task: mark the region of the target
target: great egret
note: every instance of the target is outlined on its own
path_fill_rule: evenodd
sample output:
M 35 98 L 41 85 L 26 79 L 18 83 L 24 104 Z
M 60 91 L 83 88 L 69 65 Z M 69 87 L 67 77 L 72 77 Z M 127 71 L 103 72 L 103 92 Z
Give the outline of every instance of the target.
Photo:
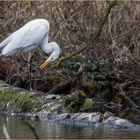
M 48 21 L 44 19 L 36 19 L 29 22 L 22 27 L 18 30 L 11 34 L 10 36 L 0 43 L 0 48 L 3 48 L 1 55 L 8 56 L 14 55 L 16 53 L 20 51 L 24 52 L 28 52 L 34 49 L 40 45 L 42 50 L 47 54 L 51 54 L 47 60 L 40 66 L 41 69 L 45 68 L 50 62 L 55 60 L 59 57 L 60 53 L 60 49 L 59 45 L 55 42 L 52 42 L 48 43 L 48 36 L 50 28 L 50 25 Z

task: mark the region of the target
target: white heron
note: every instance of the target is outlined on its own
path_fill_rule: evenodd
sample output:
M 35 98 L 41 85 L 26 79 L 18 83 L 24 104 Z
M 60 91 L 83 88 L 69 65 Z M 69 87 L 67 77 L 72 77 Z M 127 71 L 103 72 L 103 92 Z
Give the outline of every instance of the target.
M 3 48 L 1 55 L 7 56 L 11 56 L 15 54 L 20 51 L 23 52 L 28 52 L 40 46 L 43 51 L 47 54 L 51 54 L 47 60 L 40 66 L 41 69 L 45 68 L 50 62 L 55 60 L 59 57 L 60 53 L 60 49 L 59 45 L 55 42 L 52 42 L 48 43 L 48 36 L 50 28 L 50 25 L 48 21 L 44 19 L 36 19 L 29 22 L 22 27 L 18 30 L 13 33 L 3 41 L 0 44 L 0 49 Z

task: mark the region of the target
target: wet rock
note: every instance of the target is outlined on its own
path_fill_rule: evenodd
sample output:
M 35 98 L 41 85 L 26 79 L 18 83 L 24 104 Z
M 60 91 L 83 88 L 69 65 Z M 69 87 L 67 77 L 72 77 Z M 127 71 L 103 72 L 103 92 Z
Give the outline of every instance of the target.
M 52 95 L 48 95 L 47 94 L 46 99 L 60 99 L 62 97 L 59 95 L 54 95 L 50 94 Z
M 55 120 L 62 120 L 67 119 L 75 121 L 84 121 L 98 123 L 100 119 L 100 116 L 101 114 L 97 112 L 98 113 L 94 112 L 96 113 L 65 113 L 56 115 Z
M 106 119 L 110 117 L 111 116 L 116 116 L 112 113 L 107 111 L 107 112 L 104 113 L 103 118 L 104 119 Z
M 35 121 L 39 121 L 40 119 L 38 115 L 35 114 L 30 118 Z
M 109 117 L 103 121 L 103 124 L 110 127 L 124 128 L 127 129 L 134 129 L 138 128 L 138 126 L 133 124 L 134 123 L 129 122 L 128 120 L 119 118 L 120 117 L 111 116 Z
M 94 125 L 94 127 L 98 127 L 100 123 L 99 122 L 100 117 L 100 113 L 96 113 L 97 112 L 93 113 L 67 113 L 59 114 L 55 115 L 54 120 L 58 122 L 58 123 L 62 123 L 66 124 L 82 126 Z
M 128 124 L 130 122 L 124 119 L 120 119 L 119 117 L 110 116 L 102 122 L 105 124 L 113 124 L 120 125 L 122 122 L 122 124 L 126 124 L 127 123 Z
M 11 116 L 16 116 L 18 114 L 14 113 L 11 113 Z
M 1 90 L 6 87 L 9 87 L 9 85 L 5 83 L 1 83 L 3 84 L 0 84 L 0 90 Z
M 60 104 L 56 104 L 51 107 L 49 109 L 50 112 L 54 112 L 54 111 L 58 112 L 61 107 L 61 105 Z
M 64 113 L 62 114 L 57 115 L 54 117 L 55 121 L 57 121 L 71 118 L 71 114 L 69 113 Z
M 110 127 L 124 128 L 127 129 L 134 129 L 132 128 L 137 129 L 138 127 L 138 126 L 125 119 L 120 118 L 115 116 L 113 113 L 109 112 L 105 112 L 103 118 L 102 123 L 107 126 Z
M 120 117 L 115 117 L 114 114 L 110 113 L 111 112 L 106 112 L 104 117 L 104 120 L 101 121 L 101 118 L 102 114 L 98 112 L 93 112 L 95 113 L 68 113 L 58 114 L 54 115 L 54 120 L 60 123 L 71 124 L 79 125 L 84 124 L 97 126 L 102 125 L 105 127 L 115 128 L 124 129 L 131 129 L 140 130 L 140 126 L 138 125 L 136 125 L 132 123 L 127 120 L 119 118 Z M 114 116 L 111 116 L 112 115 Z
M 49 120 L 47 119 L 52 119 L 55 114 L 49 112 L 43 111 L 39 112 L 36 114 L 39 116 L 40 120 L 45 121 Z
M 97 112 L 93 113 L 76 113 L 70 117 L 72 118 L 70 119 L 77 120 L 84 120 L 94 122 L 99 122 L 100 117 L 100 113 L 95 113 Z

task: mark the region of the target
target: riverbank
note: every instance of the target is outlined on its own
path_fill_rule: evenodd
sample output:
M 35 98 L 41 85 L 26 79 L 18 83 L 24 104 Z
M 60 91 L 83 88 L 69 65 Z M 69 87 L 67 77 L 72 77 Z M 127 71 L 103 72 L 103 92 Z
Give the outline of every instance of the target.
M 0 112 L 6 112 L 12 115 L 21 116 L 27 117 L 34 120 L 52 120 L 61 123 L 71 124 L 84 125 L 93 125 L 98 126 L 102 125 L 106 127 L 116 128 L 127 129 L 140 130 L 140 126 L 132 123 L 130 121 L 121 118 L 112 113 L 107 111 L 103 113 L 101 112 L 87 111 L 86 113 L 85 109 L 88 109 L 92 107 L 93 103 L 91 99 L 83 91 L 77 90 L 73 93 L 68 95 L 57 95 L 49 94 L 37 91 L 30 91 L 20 88 L 12 86 L 7 84 L 3 81 L 1 81 L 0 86 Z M 80 110 L 76 112 L 73 110 L 71 110 L 75 108 L 73 105 L 75 105 L 80 106 Z

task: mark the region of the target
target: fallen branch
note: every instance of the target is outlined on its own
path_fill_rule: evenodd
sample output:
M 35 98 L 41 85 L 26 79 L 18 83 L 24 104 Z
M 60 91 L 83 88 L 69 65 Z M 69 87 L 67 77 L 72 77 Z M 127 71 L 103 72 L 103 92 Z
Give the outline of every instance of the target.
M 122 88 L 119 84 L 116 84 L 116 88 L 118 89 L 118 96 L 121 100 L 122 98 L 122 101 L 128 105 L 130 107 L 138 108 L 138 106 L 127 96 Z
M 124 88 L 129 87 L 134 84 L 140 83 L 140 81 L 138 80 L 134 80 L 132 81 L 128 81 L 121 84 L 121 87 Z
M 61 83 L 55 86 L 50 90 L 47 92 L 47 96 L 49 94 L 69 94 L 72 88 L 72 82 L 71 81 L 67 81 L 69 82 Z

